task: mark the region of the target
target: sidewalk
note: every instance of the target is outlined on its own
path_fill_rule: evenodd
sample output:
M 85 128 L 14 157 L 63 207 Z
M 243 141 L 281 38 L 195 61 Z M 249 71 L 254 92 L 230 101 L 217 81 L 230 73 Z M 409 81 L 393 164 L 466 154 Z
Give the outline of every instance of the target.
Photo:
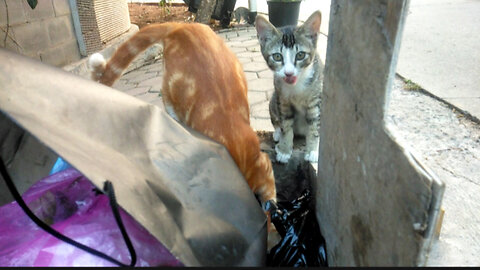
M 409 10 L 405 25 L 397 68 L 397 74 L 416 83 L 432 95 L 454 106 L 459 110 L 471 115 L 478 122 L 480 118 L 480 51 L 478 47 L 480 43 L 480 36 L 477 32 L 480 28 L 480 2 L 473 0 L 416 0 L 410 2 Z

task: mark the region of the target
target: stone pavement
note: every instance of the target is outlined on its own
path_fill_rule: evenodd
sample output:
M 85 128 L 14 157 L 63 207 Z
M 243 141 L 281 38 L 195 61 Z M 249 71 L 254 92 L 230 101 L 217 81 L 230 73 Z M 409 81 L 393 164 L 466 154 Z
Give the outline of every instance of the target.
M 459 110 L 467 113 L 480 122 L 480 51 L 477 46 L 480 42 L 480 36 L 477 32 L 480 27 L 480 1 L 472 0 L 416 0 L 410 2 L 409 11 L 405 25 L 399 57 L 397 71 L 402 76 L 418 84 L 428 92 L 454 106 Z
M 230 48 L 237 56 L 243 66 L 248 84 L 248 95 L 250 110 L 251 126 L 258 131 L 273 131 L 273 127 L 270 121 L 268 103 L 274 89 L 273 82 L 273 73 L 268 67 L 260 52 L 260 46 L 257 39 L 255 27 L 251 26 L 239 26 L 228 29 L 220 30 L 217 34 L 222 37 Z M 156 59 L 139 68 L 126 73 L 112 86 L 115 88 L 149 103 L 155 104 L 163 108 L 160 92 L 162 81 L 162 74 L 163 66 L 161 58 Z M 319 35 L 318 50 L 323 61 L 325 60 L 326 48 L 327 39 L 325 35 Z

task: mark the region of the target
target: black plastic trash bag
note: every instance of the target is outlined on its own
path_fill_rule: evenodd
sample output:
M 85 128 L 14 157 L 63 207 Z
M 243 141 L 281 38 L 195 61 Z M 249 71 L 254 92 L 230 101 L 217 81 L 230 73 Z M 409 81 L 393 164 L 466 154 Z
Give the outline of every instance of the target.
M 288 200 L 280 201 L 276 204 L 268 201 L 266 208 L 270 211 L 272 221 L 281 237 L 281 241 L 271 249 L 267 255 L 267 266 L 291 266 L 295 267 L 316 266 L 328 266 L 325 241 L 320 232 L 320 228 L 316 218 L 315 212 L 314 201 L 310 190 L 310 186 L 306 184 L 308 180 L 304 172 L 304 166 L 299 165 L 295 177 L 292 182 L 297 183 L 297 187 L 305 188 L 298 197 Z

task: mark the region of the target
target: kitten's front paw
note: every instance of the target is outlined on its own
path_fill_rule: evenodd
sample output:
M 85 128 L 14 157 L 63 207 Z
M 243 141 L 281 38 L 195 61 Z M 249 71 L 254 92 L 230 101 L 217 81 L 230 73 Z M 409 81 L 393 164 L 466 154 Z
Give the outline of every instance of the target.
M 291 153 L 284 153 L 279 150 L 278 145 L 275 147 L 276 155 L 276 160 L 281 163 L 288 163 L 289 160 L 292 154 L 292 151 L 289 152 Z
M 280 140 L 281 136 L 281 128 L 276 128 L 273 134 L 273 139 L 276 143 L 277 142 Z
M 311 152 L 307 152 L 304 157 L 305 160 L 310 162 L 312 163 L 316 163 L 318 160 L 318 152 L 316 151 L 309 151 Z

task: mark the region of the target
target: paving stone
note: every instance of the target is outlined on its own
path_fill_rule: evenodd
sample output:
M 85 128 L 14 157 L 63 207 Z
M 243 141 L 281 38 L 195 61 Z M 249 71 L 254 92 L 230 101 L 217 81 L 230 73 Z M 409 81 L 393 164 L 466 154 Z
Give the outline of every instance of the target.
M 151 55 L 147 55 L 139 56 L 136 60 L 140 60 L 139 65 L 139 67 L 135 70 L 147 72 L 150 71 L 162 71 L 163 69 L 163 60 L 159 59 L 154 60 L 155 57 L 159 57 L 158 53 L 155 56 Z M 155 51 L 158 51 L 157 52 L 162 48 L 156 47 L 150 47 L 152 48 L 150 53 L 155 55 Z
M 262 55 L 259 53 L 251 53 L 256 56 L 254 57 L 252 57 L 252 61 L 259 64 L 264 65 L 265 65 L 266 68 L 270 70 L 268 67 L 268 66 Z
M 230 47 L 230 50 L 236 54 L 238 53 L 247 51 L 246 48 L 242 47 Z
M 232 48 L 236 47 L 245 48 L 245 45 L 244 47 L 243 42 L 239 41 L 227 41 L 227 43 L 228 47 Z
M 160 84 L 156 85 L 158 84 L 151 86 L 150 90 L 148 91 L 151 93 L 159 93 L 159 94 L 161 93 L 162 85 Z
M 258 78 L 258 77 L 256 72 L 244 72 L 247 80 L 249 82 Z
M 146 92 L 148 93 L 144 93 L 146 94 L 135 96 L 140 99 L 142 99 L 140 100 L 150 103 L 158 101 L 159 95 L 158 93 L 152 93 Z
M 258 72 L 258 77 L 264 79 L 262 78 L 268 79 L 272 79 L 273 81 L 274 74 L 273 76 L 273 71 L 269 69 L 267 70 L 266 70 Z
M 248 57 L 238 57 L 238 54 L 237 56 L 238 60 L 243 64 L 246 64 L 252 62 L 252 59 Z
M 248 98 L 249 106 L 251 107 L 256 104 L 262 103 L 266 101 L 266 97 L 264 92 L 252 91 L 248 91 Z
M 245 42 L 251 40 L 251 37 L 248 35 L 239 35 L 238 37 L 234 37 L 229 39 L 230 41 L 235 42 Z
M 273 132 L 274 130 L 273 126 L 269 118 L 265 119 L 266 118 L 257 118 L 251 117 L 250 120 L 250 126 L 256 131 L 266 131 Z
M 236 34 L 237 32 L 237 37 L 231 37 L 230 39 L 233 41 L 237 41 L 241 40 L 242 41 L 246 41 L 250 39 L 248 36 L 248 33 L 245 31 L 237 31 Z
M 259 49 L 260 47 L 258 39 L 254 38 L 256 39 L 251 40 L 253 39 L 247 40 L 249 41 L 242 42 L 242 45 L 246 47 L 257 46 L 258 46 Z
M 241 52 L 237 53 L 237 57 L 243 57 L 251 59 L 255 58 L 260 57 L 263 59 L 263 58 L 259 52 L 258 52 L 244 51 L 246 52 Z
M 225 35 L 231 32 L 231 29 L 221 29 L 217 31 L 217 32 L 221 34 L 225 34 Z
M 145 67 L 148 67 L 146 68 L 146 72 L 163 72 L 164 68 L 163 65 L 163 61 L 159 61 L 159 62 L 154 63 Z
M 163 81 L 163 77 L 160 76 L 154 77 L 151 78 L 140 82 L 139 84 L 140 88 L 142 86 L 149 86 L 153 87 L 155 86 L 157 90 L 159 86 L 160 88 L 161 86 Z
M 136 97 L 144 95 L 148 93 L 150 88 L 150 87 L 146 86 L 148 87 L 137 87 L 126 91 L 124 92 L 130 95 L 135 96 L 137 96 Z
M 230 33 L 226 33 L 226 35 L 225 35 L 227 39 L 230 38 L 238 37 L 238 33 L 236 32 L 228 32 Z
M 268 69 L 268 66 L 263 62 L 264 63 L 250 62 L 252 63 L 247 63 L 243 65 L 244 71 L 248 71 L 255 72 L 263 71 Z
M 218 33 L 220 34 L 216 34 L 223 39 L 225 41 L 229 40 L 228 39 L 226 35 L 228 34 L 226 33 Z
M 234 47 L 239 47 L 246 48 L 255 47 L 259 49 L 256 51 L 259 51 L 260 47 L 258 41 L 256 40 L 248 40 L 246 41 L 238 41 L 228 42 L 229 46 Z
M 271 90 L 274 89 L 273 80 L 271 79 L 254 79 L 256 80 L 249 81 L 248 84 L 250 90 L 263 91 Z
M 128 83 L 128 79 L 123 77 L 121 77 L 115 82 L 121 82 Z
M 140 87 L 141 86 L 143 86 L 146 84 L 142 84 L 146 81 L 148 81 L 153 78 L 157 78 L 156 73 L 137 72 L 135 72 L 135 76 L 133 75 L 130 77 L 129 77 L 128 81 L 131 83 L 138 83 Z
M 241 36 L 245 36 L 255 39 L 257 38 L 256 30 L 252 32 L 252 31 L 248 30 L 251 29 L 256 29 L 253 27 L 240 31 L 238 31 L 238 35 Z
M 137 87 L 137 84 L 135 83 L 130 83 L 129 81 L 120 79 L 116 81 L 112 86 L 114 88 L 121 91 L 127 91 L 133 89 Z
M 252 45 L 247 47 L 247 51 L 251 52 L 255 52 L 259 54 L 257 55 L 261 55 L 260 46 L 258 45 Z
M 269 102 L 266 100 L 264 92 L 263 94 L 263 101 L 259 103 L 253 104 L 250 107 L 250 114 L 252 117 L 269 119 L 270 118 L 269 107 Z
M 121 77 L 122 79 L 133 80 L 131 81 L 135 80 L 135 78 L 142 74 L 143 74 L 143 72 L 139 72 L 136 70 L 132 71 L 127 73 L 124 73 Z
M 234 26 L 234 31 L 238 32 L 238 33 L 242 32 L 246 32 L 248 27 L 246 26 L 241 25 L 238 25 Z
M 128 82 L 134 84 L 138 84 L 155 77 L 157 75 L 154 73 L 146 73 L 145 71 L 141 71 L 135 70 L 134 71 L 127 73 L 120 78 L 128 80 Z
M 157 71 L 145 71 L 145 73 L 152 74 L 154 78 L 155 77 L 161 77 L 163 76 L 163 72 Z

